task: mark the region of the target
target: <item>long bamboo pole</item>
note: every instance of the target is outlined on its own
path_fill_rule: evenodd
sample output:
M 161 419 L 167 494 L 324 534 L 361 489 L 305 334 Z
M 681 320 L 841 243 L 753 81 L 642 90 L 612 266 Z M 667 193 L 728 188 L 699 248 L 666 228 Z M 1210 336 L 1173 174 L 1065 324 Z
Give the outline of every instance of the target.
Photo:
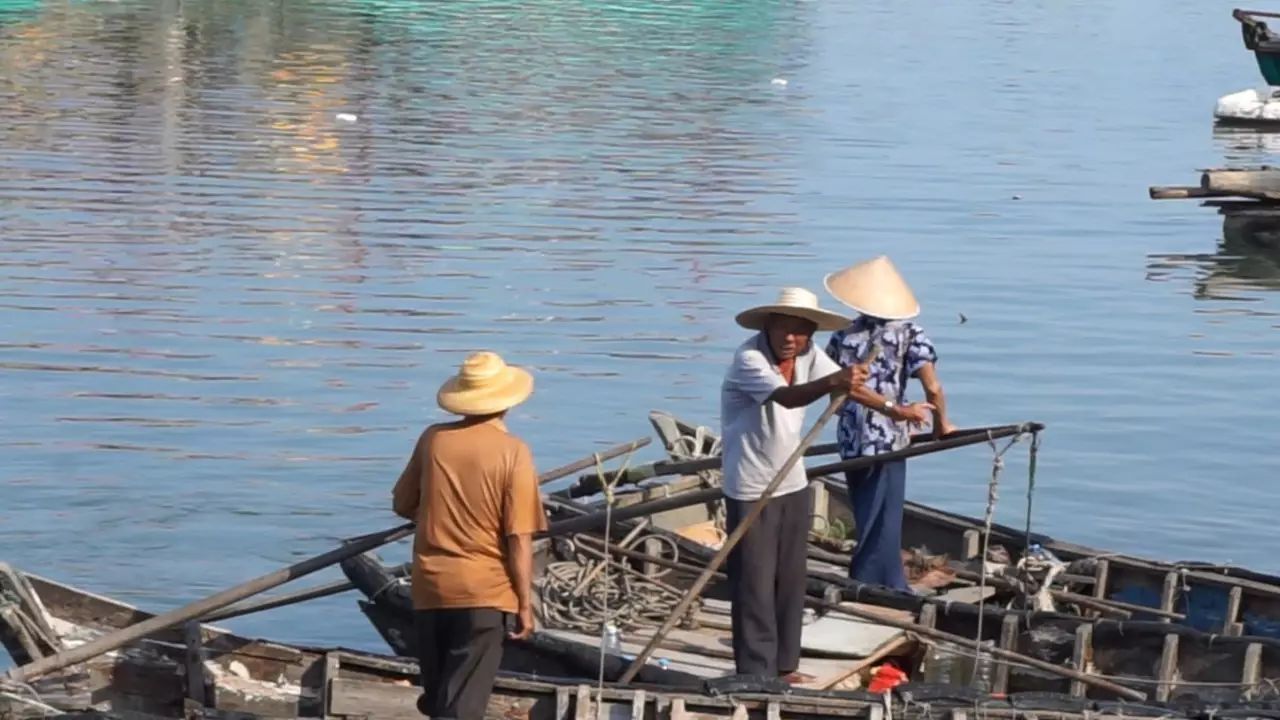
M 6 676 L 11 681 L 22 682 L 96 657 L 151 634 L 195 619 L 243 599 L 330 566 L 343 560 L 409 536 L 415 528 L 411 522 L 385 530 L 350 539 L 339 547 L 235 586 L 172 611 L 164 613 L 99 637 L 85 644 L 38 659 L 26 665 L 9 670 Z
M 818 436 L 827 423 L 848 401 L 848 396 L 843 393 L 832 398 L 827 407 L 761 494 L 760 499 L 753 504 L 749 512 L 730 534 L 682 599 L 672 611 L 659 629 L 655 632 L 639 655 L 635 658 L 618 681 L 624 684 L 632 681 L 668 633 L 680 621 L 736 545 L 759 516 L 781 483 L 803 456 L 805 451 Z
M 636 484 L 645 480 L 665 476 L 691 474 L 721 467 L 723 459 L 720 455 L 689 460 L 663 460 L 628 468 L 622 475 L 617 484 L 622 485 Z M 598 478 L 589 475 L 580 477 L 576 484 L 555 494 L 571 498 L 590 496 L 602 490 Z M 1015 426 L 996 426 L 969 428 L 958 430 L 937 440 L 951 440 L 978 436 L 985 440 L 987 432 L 1001 432 Z M 805 453 L 806 457 L 834 454 L 838 451 L 838 444 L 834 443 L 812 445 Z M 935 442 L 931 433 L 920 433 L 911 436 L 909 447 L 928 442 Z M 1043 428 L 1033 423 L 1035 429 Z
M 630 442 L 617 445 L 564 466 L 559 467 L 542 474 L 539 478 L 539 484 L 545 484 L 562 478 L 577 472 L 594 467 L 597 463 L 613 459 L 633 452 L 650 444 L 652 439 L 647 435 Z
M 806 475 L 811 479 L 849 470 L 869 467 L 874 464 L 915 457 L 981 443 L 1043 429 L 1044 425 L 1034 422 L 1013 425 L 997 426 L 989 429 L 964 430 L 948 435 L 941 439 L 921 442 L 896 451 L 874 456 L 866 456 L 806 468 Z M 723 494 L 717 486 L 683 493 L 612 510 L 612 520 L 616 522 L 719 500 Z M 574 532 L 580 532 L 598 529 L 604 526 L 606 512 L 604 510 L 552 523 L 542 537 L 552 537 Z M 718 463 L 720 458 L 711 458 Z

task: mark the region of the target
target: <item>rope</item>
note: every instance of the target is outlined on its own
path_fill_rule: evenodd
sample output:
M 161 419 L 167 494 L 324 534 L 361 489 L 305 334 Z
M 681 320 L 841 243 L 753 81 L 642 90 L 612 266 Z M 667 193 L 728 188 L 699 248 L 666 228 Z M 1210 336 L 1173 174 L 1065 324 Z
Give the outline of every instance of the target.
M 540 581 L 540 606 L 545 625 L 588 633 L 599 633 L 604 623 L 612 621 L 622 630 L 659 626 L 672 613 L 682 593 L 652 576 L 645 578 L 631 572 L 591 575 L 597 573 L 605 556 L 614 554 L 591 546 L 604 541 L 588 536 L 579 536 L 569 542 L 574 556 L 572 560 L 550 563 Z M 629 550 L 654 538 L 666 543 L 674 555 L 677 547 L 661 536 L 643 535 L 617 547 Z
M 45 703 L 39 693 L 31 686 L 25 683 L 9 680 L 0 676 L 0 696 L 9 698 L 18 702 L 36 707 L 41 710 L 55 714 L 60 712 L 57 708 Z
M 1022 434 L 1014 435 L 1002 449 L 998 448 L 989 430 L 988 443 L 993 453 L 991 477 L 988 486 L 987 503 L 984 516 L 980 563 L 981 570 L 979 584 L 978 617 L 973 651 L 974 657 L 970 680 L 971 687 L 976 684 L 980 658 L 982 650 L 983 622 L 985 617 L 986 585 L 987 574 L 986 565 L 995 508 L 998 500 L 998 487 L 1000 474 L 1005 466 L 1003 457 L 1021 438 Z
M 607 551 L 611 538 L 612 510 L 615 502 L 614 487 L 623 472 L 619 471 L 610 482 L 604 486 L 604 496 L 606 507 L 604 538 L 606 553 L 602 561 L 604 569 L 604 583 L 607 588 L 610 584 L 611 560 Z M 597 707 L 604 707 L 600 700 L 602 694 L 604 683 L 605 654 L 602 647 L 599 657 L 597 692 Z M 608 627 L 608 623 L 612 622 L 612 614 L 610 608 L 609 595 L 606 591 L 603 598 L 603 609 L 606 620 L 601 626 L 602 632 Z M 595 454 L 597 477 L 603 479 L 605 475 L 599 454 Z M 629 464 L 631 453 L 629 453 L 623 464 L 623 470 Z
M 1027 495 L 1026 527 L 1024 548 L 1030 547 L 1031 543 L 1032 509 L 1033 497 L 1035 487 L 1035 480 L 1040 436 L 1038 431 L 1033 431 L 1029 451 L 1029 458 Z

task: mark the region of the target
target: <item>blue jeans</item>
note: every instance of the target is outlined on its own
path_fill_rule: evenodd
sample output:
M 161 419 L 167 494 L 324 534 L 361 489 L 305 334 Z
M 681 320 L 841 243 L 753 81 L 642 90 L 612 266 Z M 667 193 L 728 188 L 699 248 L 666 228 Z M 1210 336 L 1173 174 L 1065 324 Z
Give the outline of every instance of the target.
M 909 590 L 901 559 L 902 539 L 902 521 L 905 496 L 906 460 L 897 460 L 875 465 L 867 469 L 846 471 L 848 491 L 856 525 L 856 544 L 850 567 L 850 577 L 860 582 L 879 585 L 905 591 Z

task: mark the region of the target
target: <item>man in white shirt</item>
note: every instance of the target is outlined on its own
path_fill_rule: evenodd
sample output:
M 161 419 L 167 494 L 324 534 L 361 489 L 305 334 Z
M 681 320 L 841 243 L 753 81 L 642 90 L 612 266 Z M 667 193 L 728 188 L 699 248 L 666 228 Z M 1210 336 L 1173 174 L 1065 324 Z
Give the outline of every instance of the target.
M 784 288 L 776 302 L 740 312 L 735 321 L 744 328 L 759 331 L 738 348 L 722 384 L 721 409 L 724 493 L 730 533 L 745 516 L 801 441 L 806 406 L 835 392 L 852 393 L 867 380 L 867 367 L 857 364 L 843 369 L 811 344 L 814 331 L 843 328 L 850 321 L 841 315 L 821 309 L 814 294 L 801 288 Z M 797 684 L 807 679 L 798 673 L 806 575 L 807 542 L 811 521 L 811 500 L 804 465 L 797 462 L 730 555 L 728 569 L 731 590 L 733 645 L 738 674 L 781 678 Z

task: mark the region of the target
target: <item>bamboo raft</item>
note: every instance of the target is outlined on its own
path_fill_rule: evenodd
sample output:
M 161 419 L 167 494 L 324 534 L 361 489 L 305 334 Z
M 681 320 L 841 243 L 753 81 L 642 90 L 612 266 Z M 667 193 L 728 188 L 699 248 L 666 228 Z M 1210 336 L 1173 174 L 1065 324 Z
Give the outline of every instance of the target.
M 807 592 L 815 613 L 805 632 L 803 670 L 816 680 L 803 688 L 732 675 L 723 587 L 714 582 L 683 626 L 664 638 L 656 655 L 630 684 L 615 683 L 648 635 L 642 622 L 626 630 L 621 656 L 601 654 L 592 621 L 556 610 L 555 578 L 584 589 L 628 578 L 637 597 L 663 584 L 679 595 L 709 562 L 718 537 L 717 438 L 661 412 L 649 416 L 669 456 L 666 460 L 605 475 L 616 483 L 607 540 L 598 497 L 601 477 L 586 474 L 568 489 L 546 495 L 553 530 L 536 543 L 540 629 L 528 641 L 509 643 L 487 717 L 517 720 L 629 716 L 638 720 L 821 718 L 937 715 L 1041 718 L 1271 716 L 1280 665 L 1280 578 L 1230 567 L 1158 562 L 1109 553 L 998 525 L 915 504 L 907 506 L 903 537 L 925 597 L 859 585 L 844 576 L 851 544 L 845 531 L 853 523 L 834 462 L 809 465 L 815 506 Z M 0 718 L 48 717 L 60 712 L 99 711 L 145 718 L 419 717 L 407 611 L 407 589 L 372 554 L 352 554 L 342 565 L 350 581 L 222 609 L 15 685 L 0 674 Z M 48 661 L 156 618 L 131 606 L 41 577 L 4 568 L 0 578 L 0 641 L 18 664 Z M 395 655 L 301 646 L 235 636 L 211 622 L 356 587 L 366 597 L 358 603 Z M 1050 581 L 1036 588 L 1036 574 L 1009 572 L 1027 552 L 1036 543 L 1061 559 Z M 1029 424 L 912 443 L 917 452 L 1039 430 Z M 909 670 L 912 679 L 883 697 L 861 689 L 888 659 Z M 987 670 L 981 687 L 969 687 L 979 636 Z M 820 445 L 810 457 L 833 450 Z M 1144 701 L 1124 701 L 1120 691 Z

